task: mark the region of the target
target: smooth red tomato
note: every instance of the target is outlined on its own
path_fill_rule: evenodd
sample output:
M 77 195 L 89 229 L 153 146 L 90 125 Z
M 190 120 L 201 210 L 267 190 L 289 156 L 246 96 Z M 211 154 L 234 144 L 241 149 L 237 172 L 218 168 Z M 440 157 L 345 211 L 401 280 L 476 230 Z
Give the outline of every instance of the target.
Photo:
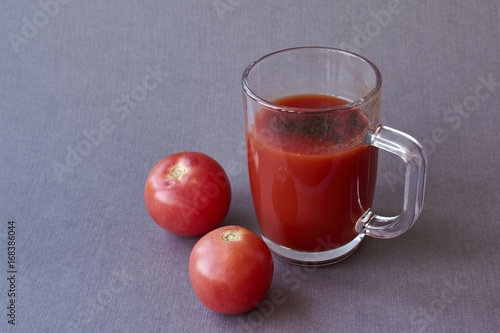
M 225 226 L 214 230 L 204 236 L 197 242 L 192 250 L 189 261 L 189 275 L 192 287 L 199 300 L 208 308 L 219 313 L 230 314 L 238 314 L 246 312 L 257 306 L 265 297 L 271 285 L 274 271 L 274 262 L 269 248 L 261 238 L 248 229 L 238 226 Z
M 175 234 L 183 236 L 196 236 L 204 234 L 216 228 L 227 215 L 231 200 L 231 189 L 228 177 L 224 170 L 216 160 L 202 153 L 196 152 L 182 152 L 167 156 L 154 167 L 147 178 L 144 191 L 145 203 L 151 218 L 161 227 Z

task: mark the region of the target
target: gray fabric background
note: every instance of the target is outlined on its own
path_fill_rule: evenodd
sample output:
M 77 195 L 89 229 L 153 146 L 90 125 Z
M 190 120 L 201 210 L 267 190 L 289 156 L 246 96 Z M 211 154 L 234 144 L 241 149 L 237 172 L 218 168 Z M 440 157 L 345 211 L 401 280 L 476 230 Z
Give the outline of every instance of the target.
M 499 167 L 498 141 L 500 90 L 500 4 L 494 0 L 455 1 L 365 0 L 339 1 L 248 1 L 236 0 L 170 1 L 90 0 L 86 1 L 50 0 L 0 1 L 0 297 L 0 332 L 11 332 L 498 332 L 500 324 Z M 236 316 L 215 314 L 201 305 L 191 289 L 187 268 L 189 253 L 198 238 L 177 237 L 159 228 L 150 218 L 143 203 L 143 185 L 150 170 L 164 155 L 187 150 L 202 151 L 218 160 L 230 176 L 234 198 L 224 225 L 238 224 L 258 232 L 247 177 L 240 80 L 244 67 L 261 56 L 281 48 L 314 45 L 345 48 L 362 54 L 379 66 L 383 76 L 382 123 L 414 135 L 427 149 L 429 164 L 424 210 L 418 223 L 404 235 L 391 240 L 367 239 L 352 257 L 337 265 L 315 270 L 298 268 L 276 260 L 275 276 L 271 290 L 282 295 L 278 302 L 268 297 L 259 310 Z M 376 204 L 377 213 L 396 214 L 401 206 L 402 169 L 396 158 L 381 153 Z M 7 221 L 16 221 L 16 326 L 8 325 Z M 153 72 L 156 80 L 143 80 Z

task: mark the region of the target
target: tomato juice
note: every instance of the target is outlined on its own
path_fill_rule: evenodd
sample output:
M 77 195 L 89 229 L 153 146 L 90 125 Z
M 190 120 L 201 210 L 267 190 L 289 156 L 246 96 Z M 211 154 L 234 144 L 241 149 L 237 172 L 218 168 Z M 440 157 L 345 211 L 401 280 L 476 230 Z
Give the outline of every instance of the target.
M 323 251 L 333 249 L 349 243 L 356 237 L 355 224 L 361 216 L 372 205 L 377 168 L 377 149 L 364 143 L 364 135 L 371 124 L 361 110 L 356 108 L 322 113 L 318 112 L 308 112 L 296 113 L 264 109 L 258 111 L 247 135 L 249 176 L 256 215 L 263 235 L 275 243 L 294 250 L 307 251 Z M 306 95 L 293 95 L 273 101 L 274 104 L 290 107 L 312 109 L 328 108 L 349 103 L 345 100 L 327 95 L 310 94 Z

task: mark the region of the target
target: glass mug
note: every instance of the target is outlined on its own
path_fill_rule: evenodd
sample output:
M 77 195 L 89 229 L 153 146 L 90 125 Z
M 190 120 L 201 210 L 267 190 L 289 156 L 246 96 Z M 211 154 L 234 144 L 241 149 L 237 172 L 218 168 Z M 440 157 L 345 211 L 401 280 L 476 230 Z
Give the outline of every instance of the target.
M 379 71 L 375 65 L 361 56 L 339 49 L 319 47 L 301 47 L 278 51 L 265 56 L 248 66 L 242 76 L 249 179 L 255 212 L 264 241 L 279 258 L 292 264 L 318 266 L 332 264 L 345 258 L 355 251 L 364 237 L 391 238 L 402 234 L 412 226 L 420 214 L 423 202 L 427 160 L 422 146 L 413 138 L 406 134 L 379 124 L 382 79 Z M 398 155 L 406 165 L 403 210 L 398 216 L 390 217 L 379 216 L 371 210 L 377 173 L 378 148 Z

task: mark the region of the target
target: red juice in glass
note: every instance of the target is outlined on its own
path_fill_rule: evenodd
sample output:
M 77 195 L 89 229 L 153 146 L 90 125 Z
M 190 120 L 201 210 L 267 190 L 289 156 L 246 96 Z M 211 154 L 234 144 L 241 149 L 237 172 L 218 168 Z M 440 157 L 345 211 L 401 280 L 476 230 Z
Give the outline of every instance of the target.
M 242 88 L 249 176 L 254 206 L 262 237 L 272 252 L 281 259 L 289 263 L 306 266 L 322 266 L 335 263 L 346 258 L 357 249 L 365 236 L 384 239 L 396 237 L 408 231 L 419 217 L 423 203 L 427 163 L 426 155 L 420 143 L 409 135 L 380 123 L 382 77 L 378 68 L 368 59 L 348 51 L 325 47 L 296 47 L 272 52 L 251 63 L 244 71 L 241 82 Z M 396 216 L 384 216 L 372 211 L 379 148 L 399 157 L 406 168 L 402 211 Z
M 352 241 L 358 234 L 355 230 L 355 224 L 364 212 L 372 206 L 377 168 L 377 149 L 363 142 L 364 134 L 371 123 L 360 109 L 341 110 L 330 114 L 304 113 L 291 114 L 279 111 L 262 109 L 255 117 L 251 132 L 247 131 L 249 177 L 255 209 L 260 228 L 265 237 L 276 243 L 294 250 L 305 251 L 323 251 L 337 248 Z M 326 108 L 347 104 L 346 100 L 328 95 L 313 94 L 287 96 L 274 101 L 274 104 L 305 109 L 315 109 Z

